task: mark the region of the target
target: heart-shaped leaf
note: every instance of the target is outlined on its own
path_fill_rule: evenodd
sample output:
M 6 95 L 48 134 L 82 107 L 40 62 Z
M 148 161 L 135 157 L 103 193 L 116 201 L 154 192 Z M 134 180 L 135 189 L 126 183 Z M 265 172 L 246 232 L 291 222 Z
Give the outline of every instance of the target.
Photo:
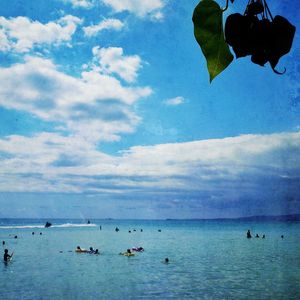
M 228 66 L 233 60 L 233 56 L 230 51 L 228 45 L 225 41 L 224 37 L 223 26 L 222 18 L 223 12 L 219 5 L 215 1 L 211 0 L 202 0 L 196 7 L 193 14 L 194 32 L 195 37 L 205 57 L 207 62 L 207 66 L 210 76 L 210 82 Z

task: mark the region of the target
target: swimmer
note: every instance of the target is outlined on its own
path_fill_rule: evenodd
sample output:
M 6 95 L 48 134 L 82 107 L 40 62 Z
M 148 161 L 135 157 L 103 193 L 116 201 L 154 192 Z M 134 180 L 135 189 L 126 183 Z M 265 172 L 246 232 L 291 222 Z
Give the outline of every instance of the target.
M 13 252 L 10 256 L 8 253 L 8 249 L 5 249 L 4 252 L 4 262 L 8 262 L 10 259 L 11 261 L 11 259 L 13 255 Z
M 4 246 L 5 245 L 5 241 L 2 241 L 2 245 Z
M 250 231 L 249 229 L 247 232 L 247 238 L 252 238 Z
M 90 247 L 88 253 L 93 254 L 95 253 L 95 249 L 94 251 L 93 247 Z
M 132 250 L 128 249 L 126 250 L 128 251 L 121 253 L 120 254 L 120 255 L 129 256 L 134 256 L 135 254 L 130 251 Z
M 144 250 L 144 248 L 142 247 L 133 247 L 132 250 L 138 252 L 143 252 Z
M 94 252 L 94 254 L 100 254 L 100 253 L 97 248 Z
M 32 232 L 32 236 L 33 235 L 36 233 Z
M 134 256 L 135 254 L 130 251 L 132 250 L 128 249 L 127 250 L 123 255 L 130 257 L 128 256 Z
M 263 234 L 262 239 L 265 239 L 265 234 Z
M 256 234 L 256 238 L 259 238 L 259 236 L 260 235 Z
M 165 258 L 164 263 L 167 264 L 169 263 L 169 258 Z
M 85 253 L 88 251 L 85 249 L 81 249 L 80 245 L 79 247 L 78 245 L 75 251 L 75 252 L 80 253 Z
M 284 235 L 281 235 L 282 240 L 284 237 Z

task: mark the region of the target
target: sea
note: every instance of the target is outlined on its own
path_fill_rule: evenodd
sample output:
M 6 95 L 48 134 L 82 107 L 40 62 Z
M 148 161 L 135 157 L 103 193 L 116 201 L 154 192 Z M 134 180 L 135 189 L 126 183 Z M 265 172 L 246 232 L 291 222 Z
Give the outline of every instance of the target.
M 44 219 L 0 219 L 0 240 L 3 253 L 6 248 L 13 256 L 10 263 L 0 263 L 0 299 L 157 299 L 300 299 L 300 222 L 224 220 L 107 220 Z M 144 251 L 129 257 L 119 254 L 133 247 L 143 247 Z M 100 251 L 100 255 L 74 252 L 77 246 L 87 249 L 91 247 Z M 247 229 L 253 234 L 251 239 L 246 238 Z M 44 227 L 46 221 L 53 223 L 49 229 Z M 165 258 L 169 258 L 169 263 L 165 263 Z M 257 233 L 260 238 L 254 238 Z M 117 226 L 119 231 L 114 231 Z

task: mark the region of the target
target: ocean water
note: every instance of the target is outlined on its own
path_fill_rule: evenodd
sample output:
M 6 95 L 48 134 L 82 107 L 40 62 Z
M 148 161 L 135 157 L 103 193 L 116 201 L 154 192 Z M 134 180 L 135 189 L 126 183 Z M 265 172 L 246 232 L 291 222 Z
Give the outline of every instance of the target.
M 218 299 L 300 299 L 300 222 L 245 222 L 236 220 L 210 221 L 177 221 L 173 220 L 159 221 L 91 220 L 91 224 L 77 220 L 50 220 L 54 226 L 50 228 L 42 228 L 47 220 L 1 220 L 0 221 L 0 240 L 7 243 L 2 247 L 14 252 L 13 259 L 9 264 L 0 264 L 0 299 Z M 91 246 L 100 250 L 101 255 L 79 254 L 74 252 L 77 245 L 87 249 Z M 131 257 L 122 256 L 118 253 L 135 246 L 141 246 L 146 250 Z M 258 238 L 246 239 L 246 232 L 249 228 L 254 235 L 266 235 L 265 239 Z M 162 263 L 167 256 L 170 260 L 169 264 Z M 120 228 L 120 232 L 115 232 L 115 226 Z

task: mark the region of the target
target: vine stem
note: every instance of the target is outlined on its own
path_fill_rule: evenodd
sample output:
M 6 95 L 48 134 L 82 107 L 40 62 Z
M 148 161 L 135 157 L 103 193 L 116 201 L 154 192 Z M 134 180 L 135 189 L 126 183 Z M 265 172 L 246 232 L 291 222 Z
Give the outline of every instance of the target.
M 226 0 L 226 5 L 222 10 L 222 12 L 226 11 L 228 8 L 229 4 L 229 0 Z

